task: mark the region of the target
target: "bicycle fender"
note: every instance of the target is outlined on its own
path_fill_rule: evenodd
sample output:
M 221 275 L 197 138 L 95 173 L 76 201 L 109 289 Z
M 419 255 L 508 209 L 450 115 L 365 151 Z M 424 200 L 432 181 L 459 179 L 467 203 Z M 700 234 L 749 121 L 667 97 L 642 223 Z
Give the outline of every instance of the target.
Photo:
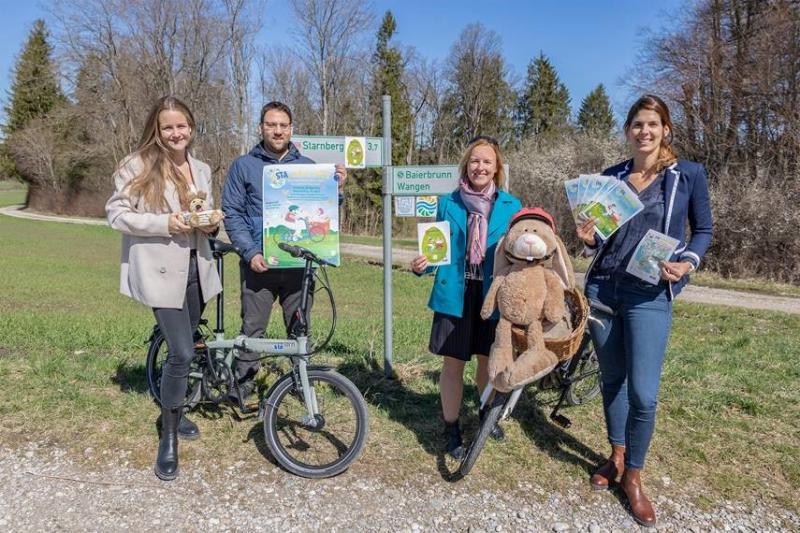
M 286 379 L 294 379 L 294 372 L 289 371 L 276 380 L 269 388 L 264 395 L 263 398 L 264 399 L 268 398 L 272 394 L 276 387 Z M 325 365 L 307 365 L 307 371 L 317 370 L 322 371 L 335 371 L 332 367 Z

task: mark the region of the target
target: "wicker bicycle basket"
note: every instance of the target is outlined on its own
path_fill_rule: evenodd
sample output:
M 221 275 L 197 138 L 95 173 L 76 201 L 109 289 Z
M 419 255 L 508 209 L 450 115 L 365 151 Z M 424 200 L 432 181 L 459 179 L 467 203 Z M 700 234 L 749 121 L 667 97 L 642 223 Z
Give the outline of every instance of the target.
M 545 346 L 561 360 L 565 360 L 575 355 L 580 346 L 584 333 L 589 313 L 589 308 L 587 300 L 580 290 L 573 288 L 565 289 L 565 298 L 566 304 L 571 313 L 573 327 L 571 333 L 565 337 L 553 338 L 545 338 Z M 512 326 L 512 342 L 516 353 L 520 353 L 527 348 L 524 328 Z

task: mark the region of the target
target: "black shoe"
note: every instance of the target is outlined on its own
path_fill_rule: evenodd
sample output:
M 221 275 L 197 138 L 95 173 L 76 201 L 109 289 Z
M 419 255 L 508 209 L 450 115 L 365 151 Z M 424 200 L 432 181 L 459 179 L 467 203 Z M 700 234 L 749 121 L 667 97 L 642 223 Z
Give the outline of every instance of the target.
M 255 382 L 251 380 L 246 380 L 248 381 L 239 382 L 237 387 L 236 383 L 229 392 L 229 400 L 241 406 L 243 406 L 248 397 L 255 391 Z
M 445 422 L 445 436 L 447 440 L 445 447 L 445 451 L 452 457 L 457 460 L 461 460 L 464 455 L 464 450 L 460 427 L 458 421 L 451 423 Z
M 162 423 L 161 437 L 159 443 L 157 457 L 154 469 L 157 477 L 163 480 L 172 480 L 176 478 L 178 474 L 178 426 L 182 409 L 178 408 L 171 409 L 162 407 L 162 413 L 161 417 Z
M 187 418 L 186 414 L 182 414 L 177 431 L 179 438 L 186 440 L 197 440 L 200 436 L 199 428 L 194 422 Z

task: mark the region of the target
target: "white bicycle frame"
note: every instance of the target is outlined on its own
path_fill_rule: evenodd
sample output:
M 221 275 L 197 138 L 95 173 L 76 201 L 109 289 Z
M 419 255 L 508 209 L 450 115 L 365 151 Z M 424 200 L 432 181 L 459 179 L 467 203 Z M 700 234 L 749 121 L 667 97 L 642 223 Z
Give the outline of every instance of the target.
M 506 403 L 505 407 L 501 415 L 499 420 L 505 420 L 513 410 L 520 397 L 523 390 L 526 385 L 524 385 L 513 390 L 509 399 Z M 483 410 L 488 403 L 495 389 L 491 384 L 488 383 L 481 396 L 481 401 L 480 410 Z
M 319 408 L 315 390 L 310 385 L 308 377 L 308 336 L 302 336 L 295 339 L 274 339 L 252 338 L 241 335 L 233 339 L 224 339 L 223 335 L 217 334 L 215 340 L 205 343 L 212 353 L 226 352 L 226 362 L 230 367 L 233 363 L 235 350 L 243 350 L 263 354 L 289 357 L 292 362 L 293 370 L 300 379 L 304 401 L 307 411 L 307 415 L 303 417 L 302 424 L 315 428 L 318 422 Z

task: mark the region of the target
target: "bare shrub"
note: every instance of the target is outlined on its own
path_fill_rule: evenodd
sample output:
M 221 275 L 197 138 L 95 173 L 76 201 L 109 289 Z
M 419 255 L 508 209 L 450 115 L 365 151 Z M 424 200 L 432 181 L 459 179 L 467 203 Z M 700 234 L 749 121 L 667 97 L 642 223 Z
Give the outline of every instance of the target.
M 580 247 L 574 230 L 574 226 L 564 188 L 563 182 L 580 174 L 598 173 L 625 158 L 624 147 L 617 139 L 581 133 L 562 133 L 557 135 L 535 137 L 522 142 L 518 149 L 508 154 L 510 169 L 510 190 L 521 199 L 525 206 L 541 206 L 550 212 L 556 219 L 559 232 L 567 245 L 577 251 Z

